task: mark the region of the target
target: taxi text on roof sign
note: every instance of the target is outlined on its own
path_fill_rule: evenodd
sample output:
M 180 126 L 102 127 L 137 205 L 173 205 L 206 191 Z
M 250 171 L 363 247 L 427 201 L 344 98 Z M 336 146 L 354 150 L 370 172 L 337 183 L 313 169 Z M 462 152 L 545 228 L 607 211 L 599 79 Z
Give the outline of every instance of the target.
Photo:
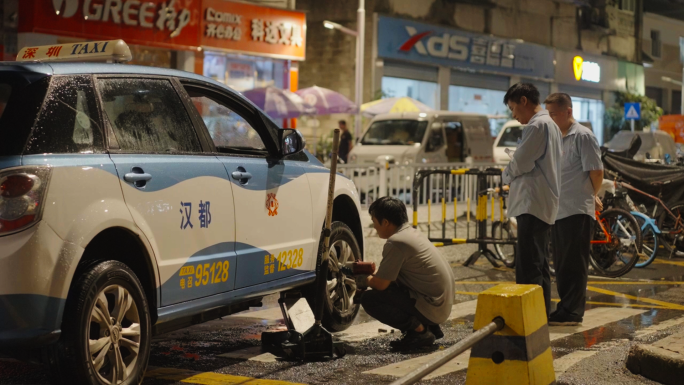
M 132 56 L 129 47 L 123 40 L 102 41 L 95 41 L 31 47 L 26 47 L 20 50 L 17 56 L 17 61 L 59 62 L 126 62 L 131 60 Z

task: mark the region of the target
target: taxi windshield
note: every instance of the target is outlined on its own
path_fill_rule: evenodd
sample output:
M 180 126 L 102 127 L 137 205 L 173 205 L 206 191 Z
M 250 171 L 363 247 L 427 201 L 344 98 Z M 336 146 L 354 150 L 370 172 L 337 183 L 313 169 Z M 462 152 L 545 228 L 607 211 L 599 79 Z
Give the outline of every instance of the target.
M 383 120 L 374 122 L 367 131 L 363 137 L 361 143 L 367 145 L 412 145 L 416 143 L 421 143 L 427 127 L 427 121 L 407 120 Z

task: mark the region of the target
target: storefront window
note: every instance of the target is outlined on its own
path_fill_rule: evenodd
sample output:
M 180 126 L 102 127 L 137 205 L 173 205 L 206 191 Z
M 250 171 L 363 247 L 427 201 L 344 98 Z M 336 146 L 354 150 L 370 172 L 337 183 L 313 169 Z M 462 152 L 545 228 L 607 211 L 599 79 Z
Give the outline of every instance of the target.
M 573 104 L 573 115 L 574 119 L 580 122 L 587 122 L 591 123 L 592 129 L 600 145 L 604 144 L 603 130 L 604 108 L 604 103 L 600 100 L 571 96 Z
M 271 86 L 279 88 L 289 88 L 289 83 L 287 80 L 287 61 L 274 59 L 242 55 L 207 52 L 204 57 L 204 75 L 224 84 L 238 91 L 245 91 L 250 89 Z
M 453 85 L 449 87 L 449 111 L 485 114 L 490 116 L 490 128 L 492 136 L 497 136 L 505 122 L 511 119 L 507 107 L 502 103 L 506 92 L 504 91 L 483 89 Z
M 391 77 L 382 77 L 382 91 L 385 97 L 410 97 L 419 101 L 434 109 L 438 109 L 438 83 L 416 80 Z

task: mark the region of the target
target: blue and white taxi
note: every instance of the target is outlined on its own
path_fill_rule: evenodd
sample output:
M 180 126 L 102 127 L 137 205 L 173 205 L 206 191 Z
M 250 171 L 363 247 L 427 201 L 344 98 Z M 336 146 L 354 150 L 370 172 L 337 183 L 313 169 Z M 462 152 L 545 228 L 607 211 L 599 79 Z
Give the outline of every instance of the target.
M 119 64 L 132 56 L 124 41 L 119 40 L 23 48 L 16 62 L 0 62 L 0 352 L 24 356 L 38 352 L 64 382 L 90 384 L 141 383 L 153 335 L 260 306 L 263 295 L 296 289 L 311 297 L 317 259 L 322 253 L 321 237 L 325 216 L 329 170 L 303 149 L 303 138 L 296 130 L 282 129 L 240 94 L 213 80 L 187 72 Z M 350 180 L 340 177 L 335 184 L 333 229 L 324 323 L 332 332 L 346 329 L 359 311 L 353 300 L 355 283 L 338 272 L 340 266 L 363 258 L 363 239 L 357 190 Z

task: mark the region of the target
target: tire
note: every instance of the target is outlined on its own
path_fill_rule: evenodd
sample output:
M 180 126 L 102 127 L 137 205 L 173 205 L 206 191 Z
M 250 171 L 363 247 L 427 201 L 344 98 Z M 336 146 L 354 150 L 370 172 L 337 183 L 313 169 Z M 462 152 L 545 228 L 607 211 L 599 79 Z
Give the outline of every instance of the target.
M 648 266 L 654 261 L 657 255 L 660 242 L 659 241 L 659 237 L 652 225 L 646 223 L 640 216 L 634 216 L 640 227 L 642 235 L 642 253 L 634 267 L 641 268 Z M 623 258 L 623 262 L 626 262 Z
M 515 266 L 516 245 L 494 244 L 494 253 L 501 262 L 508 268 L 514 268 Z M 511 240 L 516 238 L 511 230 L 509 221 L 503 222 L 497 221 L 492 224 L 492 237 L 495 239 L 507 239 Z M 503 228 L 503 234 L 501 233 Z
M 89 266 L 77 277 L 69 292 L 62 322 L 62 335 L 59 341 L 53 346 L 48 347 L 48 363 L 55 375 L 54 381 L 61 384 L 79 384 L 102 385 L 109 383 L 129 385 L 142 383 L 149 359 L 151 335 L 151 317 L 142 286 L 133 271 L 124 264 L 117 261 L 104 261 Z M 116 363 L 117 352 L 121 357 L 121 364 L 118 378 L 114 378 L 115 372 L 112 368 L 112 363 Z M 117 305 L 118 298 L 122 298 L 124 304 L 129 304 L 126 312 L 120 312 Z M 107 315 L 102 316 L 106 308 L 110 319 L 107 323 Z M 137 342 L 137 356 L 134 348 Z
M 352 278 L 346 277 L 339 270 L 338 256 L 343 255 L 348 263 L 352 257 L 354 261 L 362 261 L 361 252 L 355 237 L 349 227 L 341 222 L 333 222 L 331 227 L 330 246 L 331 250 L 327 281 L 327 287 L 333 286 L 323 294 L 324 302 L 322 324 L 329 332 L 340 332 L 351 326 L 360 309 L 360 304 L 355 304 L 354 299 L 356 288 L 356 284 Z M 306 298 L 315 315 L 315 283 L 305 290 Z M 324 238 L 321 236 L 317 264 L 318 268 L 324 249 Z M 347 300 L 343 301 L 345 290 L 347 295 Z
M 674 236 L 665 233 L 674 230 L 675 223 L 673 218 L 664 210 L 658 217 L 657 224 L 662 233 L 661 234 L 662 244 L 666 250 L 670 253 L 673 251 L 672 243 L 674 242 Z M 676 216 L 680 216 L 684 219 L 684 201 L 680 201 L 667 208 Z M 684 249 L 679 249 L 680 252 L 684 251 Z
M 598 274 L 607 277 L 614 278 L 619 277 L 629 272 L 638 261 L 642 243 L 640 228 L 635 218 L 627 211 L 620 209 L 609 209 L 600 214 L 599 219 L 611 237 L 612 242 L 607 244 L 591 244 L 590 264 Z M 593 240 L 605 240 L 606 238 L 600 225 L 596 223 Z

